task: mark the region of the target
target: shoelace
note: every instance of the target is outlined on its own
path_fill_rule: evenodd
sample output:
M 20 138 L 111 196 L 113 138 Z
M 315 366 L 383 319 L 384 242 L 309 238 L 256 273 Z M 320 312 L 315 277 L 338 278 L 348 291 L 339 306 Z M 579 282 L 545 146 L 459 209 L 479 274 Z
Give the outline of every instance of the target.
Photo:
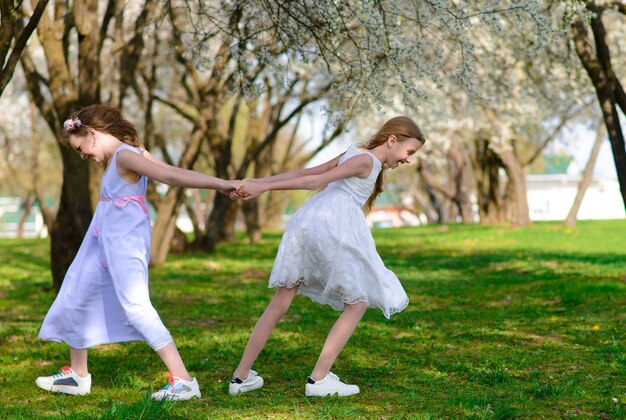
M 169 374 L 167 374 L 167 378 L 169 382 L 169 383 L 164 386 L 161 390 L 168 391 L 173 388 L 176 384 L 177 380 L 173 375 Z
M 51 376 L 54 378 L 55 378 L 68 375 L 71 373 L 71 367 L 69 366 L 65 366 L 61 367 L 59 372 Z

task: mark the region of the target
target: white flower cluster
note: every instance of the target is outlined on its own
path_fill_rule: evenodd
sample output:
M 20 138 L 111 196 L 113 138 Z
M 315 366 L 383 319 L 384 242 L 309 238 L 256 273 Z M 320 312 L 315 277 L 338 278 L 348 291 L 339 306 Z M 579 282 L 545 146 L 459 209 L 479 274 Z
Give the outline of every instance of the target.
M 234 0 L 226 2 L 187 2 L 194 13 L 193 27 L 187 40 L 189 51 L 201 65 L 211 69 L 217 60 L 224 59 L 215 49 L 215 34 L 220 34 L 220 40 L 228 42 L 228 61 L 238 69 L 238 89 L 253 97 L 267 87 L 265 76 L 280 80 L 288 85 L 294 74 L 306 75 L 311 84 L 333 84 L 328 93 L 330 111 L 354 103 L 364 107 L 391 105 L 398 93 L 406 106 L 415 107 L 429 99 L 431 90 L 425 88 L 425 82 L 439 88 L 451 77 L 467 92 L 483 95 L 476 87 L 476 48 L 480 47 L 485 31 L 504 36 L 512 25 L 522 24 L 529 28 L 525 35 L 531 48 L 529 54 L 539 51 L 555 30 L 547 21 L 541 2 L 529 0 L 505 0 L 471 1 L 436 0 L 408 2 L 404 0 L 341 2 L 330 0 L 278 0 L 253 2 L 245 0 Z M 264 69 L 264 77 L 253 76 L 260 67 Z

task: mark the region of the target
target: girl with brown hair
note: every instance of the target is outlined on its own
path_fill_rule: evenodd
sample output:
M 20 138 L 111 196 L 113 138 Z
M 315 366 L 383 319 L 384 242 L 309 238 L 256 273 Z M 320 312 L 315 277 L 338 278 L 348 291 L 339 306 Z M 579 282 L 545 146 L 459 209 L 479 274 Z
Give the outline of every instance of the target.
M 104 105 L 92 105 L 72 114 L 64 123 L 61 141 L 79 153 L 81 158 L 108 164 L 102 179 L 99 201 L 89 228 L 78 252 L 67 272 L 60 291 L 45 318 L 39 334 L 40 338 L 67 343 L 70 351 L 71 366 L 64 366 L 56 375 L 38 377 L 35 384 L 44 390 L 75 395 L 85 395 L 91 391 L 91 378 L 87 364 L 87 349 L 99 344 L 138 340 L 145 341 L 160 357 L 170 373 L 168 384 L 152 395 L 152 399 L 184 400 L 201 395 L 197 381 L 189 375 L 172 338 L 150 301 L 148 286 L 148 266 L 150 255 L 151 228 L 145 194 L 148 177 L 171 186 L 212 189 L 228 194 L 240 185 L 234 181 L 228 181 L 168 165 L 155 158 L 142 147 L 135 128 L 115 107 Z

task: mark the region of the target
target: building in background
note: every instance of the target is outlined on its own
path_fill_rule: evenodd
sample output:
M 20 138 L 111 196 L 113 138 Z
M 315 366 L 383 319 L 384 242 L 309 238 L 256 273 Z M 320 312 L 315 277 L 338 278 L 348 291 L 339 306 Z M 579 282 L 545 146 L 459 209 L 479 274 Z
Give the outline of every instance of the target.
M 533 167 L 527 177 L 527 195 L 531 220 L 565 220 L 577 193 L 578 186 L 582 177 L 582 170 L 573 159 L 563 156 L 545 156 L 540 167 Z M 578 213 L 578 220 L 595 219 L 622 219 L 626 217 L 617 179 L 613 178 L 603 178 L 594 176 L 585 194 Z
M 411 205 L 403 206 L 398 205 L 400 200 L 394 190 L 383 191 L 377 199 L 374 205 L 366 218 L 370 227 L 377 228 L 384 228 L 408 226 L 416 226 L 424 223 L 413 213 L 405 209 Z
M 24 212 L 23 204 L 21 199 L 17 197 L 5 196 L 0 196 L 0 238 L 13 238 L 17 236 L 18 226 Z M 23 238 L 47 237 L 48 233 L 41 214 L 38 204 L 34 204 L 30 213 L 26 218 L 23 224 Z

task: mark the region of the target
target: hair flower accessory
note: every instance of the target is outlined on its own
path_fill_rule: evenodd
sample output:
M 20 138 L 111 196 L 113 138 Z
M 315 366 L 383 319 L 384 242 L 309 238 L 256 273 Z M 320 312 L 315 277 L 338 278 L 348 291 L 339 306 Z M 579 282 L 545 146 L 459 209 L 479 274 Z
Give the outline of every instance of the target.
M 72 132 L 77 129 L 81 127 L 82 124 L 80 119 L 77 117 L 75 118 L 70 118 L 66 120 L 63 124 L 63 128 L 68 132 Z

